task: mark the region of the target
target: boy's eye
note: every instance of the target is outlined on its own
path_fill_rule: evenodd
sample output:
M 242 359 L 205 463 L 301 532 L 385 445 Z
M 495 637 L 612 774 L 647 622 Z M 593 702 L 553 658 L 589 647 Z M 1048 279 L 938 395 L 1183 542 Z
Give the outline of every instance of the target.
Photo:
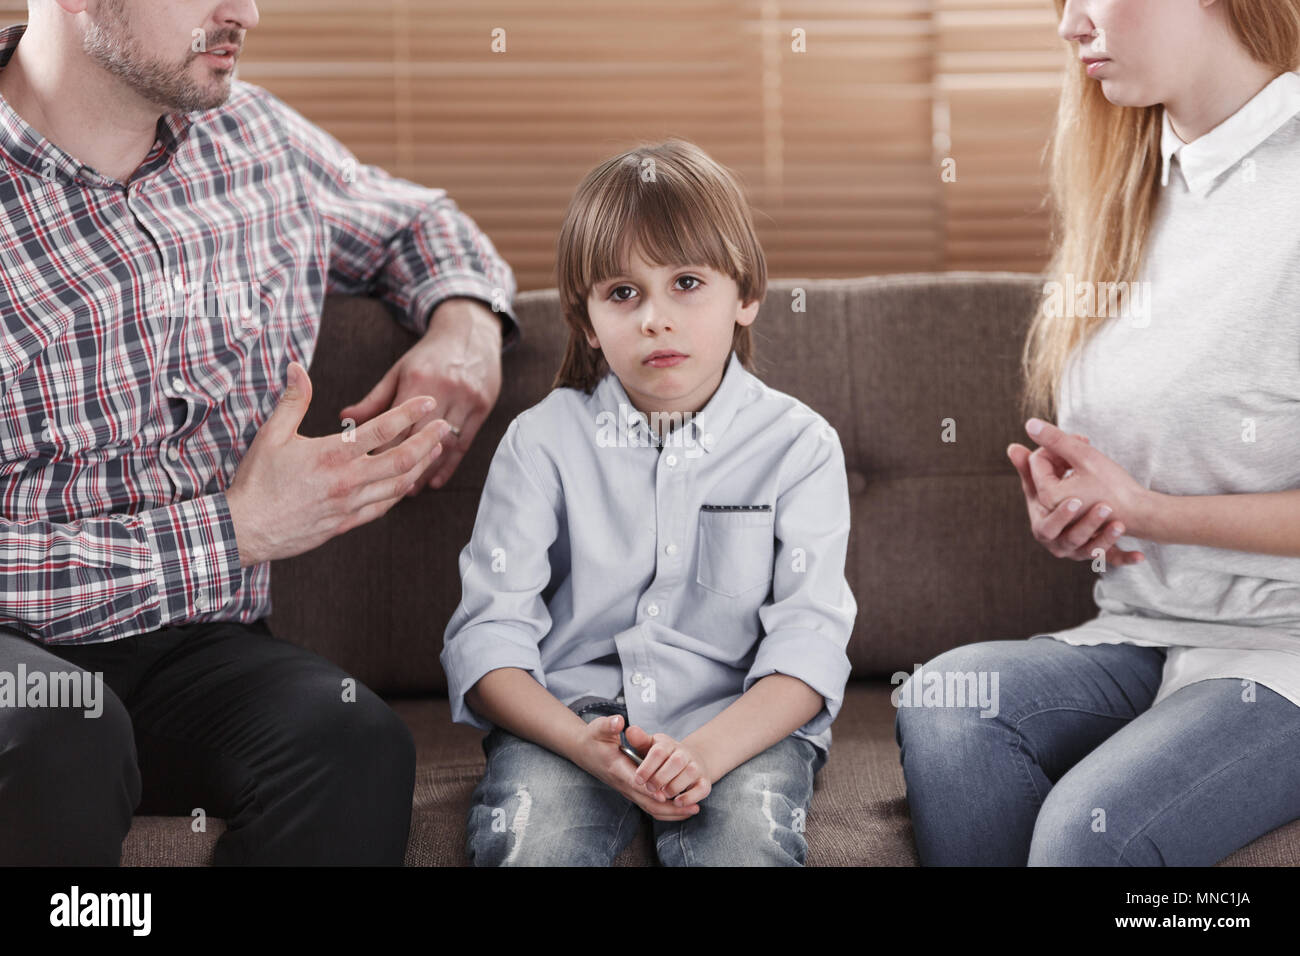
M 636 292 L 629 285 L 618 285 L 611 289 L 608 298 L 617 302 L 624 302 L 628 301 L 633 297 L 630 295 L 621 295 L 620 293 L 624 290 L 630 293 Z M 676 285 L 685 281 L 693 284 L 685 288 L 681 288 L 680 291 L 693 291 L 703 285 L 702 280 L 692 275 L 683 275 L 676 280 Z

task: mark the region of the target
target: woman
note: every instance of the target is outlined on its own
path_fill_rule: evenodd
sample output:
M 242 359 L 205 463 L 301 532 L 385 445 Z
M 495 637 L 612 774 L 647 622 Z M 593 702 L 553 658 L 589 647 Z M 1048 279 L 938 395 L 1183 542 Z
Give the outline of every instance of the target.
M 1300 173 L 1300 9 L 1300 0 L 1057 0 L 1061 34 L 1081 60 L 1067 71 L 1052 151 L 1052 187 L 1059 223 L 1049 285 L 1025 348 L 1026 404 L 1058 427 L 1031 417 L 1026 428 L 1042 447 L 1007 449 L 1020 475 L 1035 537 L 1056 556 L 1095 562 L 1097 618 L 1066 631 L 957 647 L 924 666 L 925 672 L 996 672 L 1001 694 L 994 718 L 963 707 L 901 707 L 896 727 L 919 856 L 923 864 L 1209 865 L 1300 814 Z

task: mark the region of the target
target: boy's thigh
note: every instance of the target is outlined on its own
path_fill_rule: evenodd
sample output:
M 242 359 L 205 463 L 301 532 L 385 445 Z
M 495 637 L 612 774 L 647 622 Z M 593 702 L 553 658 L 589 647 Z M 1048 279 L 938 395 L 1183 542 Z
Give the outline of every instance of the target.
M 807 847 L 804 835 L 812 798 L 815 775 L 827 758 L 808 740 L 788 735 L 776 744 L 732 770 L 715 785 L 700 804 L 700 812 L 688 820 L 677 822 L 654 821 L 656 846 L 660 862 L 667 866 L 798 866 L 805 864 Z
M 487 761 L 486 771 L 473 792 L 468 821 L 467 853 L 473 866 L 522 865 L 607 866 L 636 835 L 641 815 L 636 805 L 563 756 L 496 727 L 482 741 Z

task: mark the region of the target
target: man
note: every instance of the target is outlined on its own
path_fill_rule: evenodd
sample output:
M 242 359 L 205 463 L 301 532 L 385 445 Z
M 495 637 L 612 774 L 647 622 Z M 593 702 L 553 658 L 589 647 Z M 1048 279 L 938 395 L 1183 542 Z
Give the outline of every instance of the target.
M 358 163 L 344 147 L 270 94 L 231 77 L 249 31 L 259 22 L 254 0 L 29 0 L 29 22 L 0 30 L 0 702 L 0 863 L 116 864 L 134 812 L 224 817 L 228 828 L 215 845 L 217 863 L 402 863 L 409 831 L 415 751 L 409 730 L 380 699 L 327 661 L 270 635 L 269 561 L 298 554 L 388 511 L 405 494 L 446 481 L 500 394 L 500 352 L 520 335 L 509 309 L 515 279 L 490 242 L 441 190 L 426 189 Z M 312 397 L 307 375 L 326 292 L 376 293 L 420 339 L 360 403 L 340 410 L 341 435 L 308 440 L 296 433 Z

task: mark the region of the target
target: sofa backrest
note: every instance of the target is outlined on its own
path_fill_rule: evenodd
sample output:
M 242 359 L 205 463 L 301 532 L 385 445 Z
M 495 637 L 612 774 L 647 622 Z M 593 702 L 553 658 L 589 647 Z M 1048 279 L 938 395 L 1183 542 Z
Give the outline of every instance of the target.
M 1004 450 L 1013 440 L 1029 445 L 1017 407 L 1019 351 L 1042 279 L 1010 273 L 947 273 L 859 278 L 772 281 L 754 329 L 757 375 L 772 387 L 795 395 L 825 416 L 840 434 L 849 473 L 853 521 L 846 573 L 860 608 L 850 648 L 854 677 L 886 676 L 911 669 L 950 647 L 981 640 L 1012 639 L 1076 624 L 1095 616 L 1089 565 L 1054 559 L 1031 538 L 1019 482 Z M 470 536 L 484 478 L 508 422 L 548 394 L 567 336 L 554 289 L 522 293 L 515 300 L 524 338 L 503 356 L 503 389 L 499 402 L 450 483 L 398 503 L 387 515 L 295 558 L 274 563 L 272 631 L 326 656 L 379 692 L 394 695 L 446 692 L 438 657 L 445 625 L 460 600 L 458 554 Z M 313 436 L 338 433 L 338 409 L 361 399 L 414 341 L 376 300 L 330 296 L 312 364 L 313 402 L 300 433 Z

